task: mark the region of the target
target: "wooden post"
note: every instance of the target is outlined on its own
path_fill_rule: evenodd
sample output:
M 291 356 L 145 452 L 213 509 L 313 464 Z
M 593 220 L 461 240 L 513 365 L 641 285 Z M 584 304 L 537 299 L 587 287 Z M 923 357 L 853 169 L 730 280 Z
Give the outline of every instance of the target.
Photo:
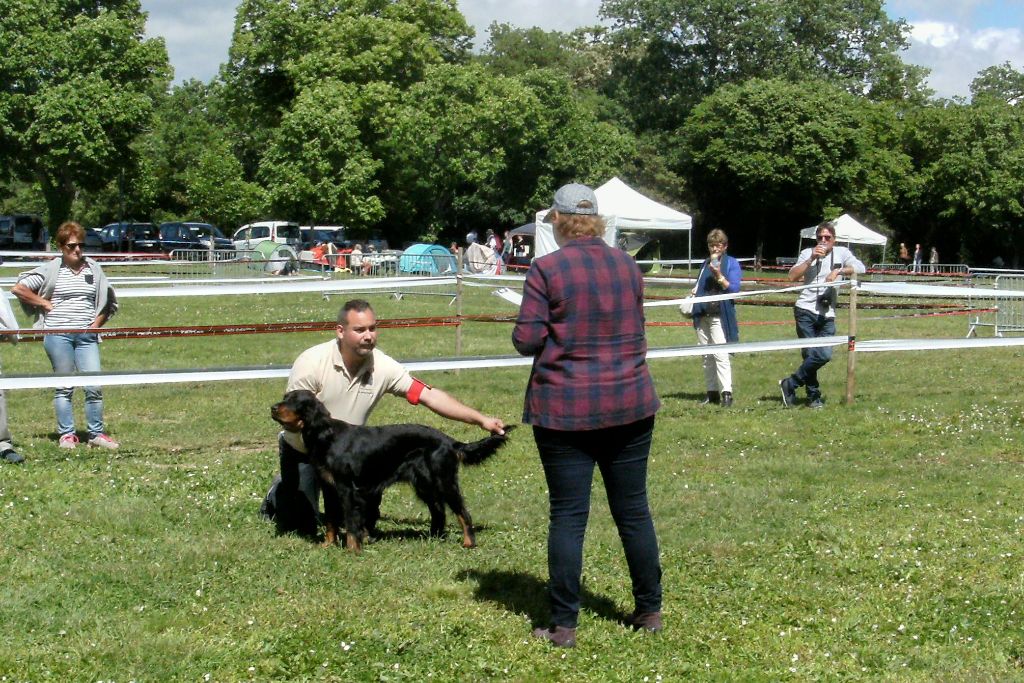
M 459 248 L 457 254 L 456 291 L 456 317 L 457 321 L 456 330 L 456 344 L 455 353 L 456 357 L 460 357 L 462 352 L 462 336 L 463 292 L 463 260 L 464 250 Z M 457 368 L 454 373 L 459 374 L 459 370 Z
M 849 318 L 847 368 L 846 405 L 852 405 L 854 400 L 855 388 L 856 344 L 857 322 L 857 298 L 858 284 L 855 272 L 851 279 L 849 310 L 850 314 Z

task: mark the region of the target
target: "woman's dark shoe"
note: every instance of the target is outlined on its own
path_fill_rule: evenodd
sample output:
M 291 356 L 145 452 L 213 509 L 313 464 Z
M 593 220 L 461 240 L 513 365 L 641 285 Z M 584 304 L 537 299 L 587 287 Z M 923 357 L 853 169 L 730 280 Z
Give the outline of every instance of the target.
M 532 635 L 536 638 L 549 641 L 554 647 L 570 648 L 574 647 L 576 643 L 575 637 L 576 629 L 562 626 L 553 626 L 549 628 L 537 628 L 533 630 Z
M 19 454 L 12 448 L 9 448 L 0 453 L 0 459 L 12 464 L 19 464 L 24 462 L 24 457 Z
M 707 395 L 705 399 L 701 401 L 701 405 L 719 404 L 721 399 L 720 395 L 718 391 L 707 391 Z
M 725 391 L 721 395 L 721 403 L 722 407 L 731 407 L 733 404 L 733 396 L 731 392 Z
M 661 632 L 662 628 L 661 611 L 641 613 L 635 611 L 634 613 L 627 617 L 626 622 L 632 629 L 639 631 L 645 631 L 653 633 Z

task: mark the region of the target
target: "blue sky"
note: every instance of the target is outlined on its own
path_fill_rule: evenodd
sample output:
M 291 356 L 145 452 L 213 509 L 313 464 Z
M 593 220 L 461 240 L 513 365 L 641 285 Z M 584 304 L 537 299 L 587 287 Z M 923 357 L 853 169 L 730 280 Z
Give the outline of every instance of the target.
M 931 68 L 928 85 L 942 97 L 969 96 L 969 83 L 981 69 L 1008 61 L 1017 70 L 1024 69 L 1024 0 L 887 0 L 886 8 L 890 15 L 903 17 L 912 25 L 911 46 L 903 55 L 904 61 Z M 226 58 L 233 28 L 235 3 L 222 0 L 142 0 L 143 9 L 149 13 L 147 34 L 165 37 L 177 84 L 191 78 L 207 81 L 216 74 L 219 66 Z M 520 26 L 538 25 L 549 29 L 566 30 L 598 22 L 599 0 L 460 0 L 460 8 L 477 32 L 476 45 L 483 45 L 487 39 L 486 28 L 494 20 Z

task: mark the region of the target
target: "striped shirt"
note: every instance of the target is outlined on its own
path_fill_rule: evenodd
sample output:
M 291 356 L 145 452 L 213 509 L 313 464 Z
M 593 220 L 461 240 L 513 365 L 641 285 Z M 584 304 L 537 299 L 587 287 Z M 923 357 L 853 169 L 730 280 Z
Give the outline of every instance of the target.
M 87 328 L 91 326 L 96 317 L 96 286 L 93 272 L 87 264 L 76 274 L 69 268 L 62 265 L 59 270 L 54 292 L 50 300 L 53 306 L 52 310 L 44 315 L 44 329 Z M 37 294 L 45 281 L 41 274 L 29 274 L 19 282 Z
M 646 362 L 647 347 L 644 328 L 642 276 L 633 258 L 596 237 L 574 239 L 558 250 L 535 260 L 527 274 L 521 308 L 511 340 L 521 354 L 535 356 L 527 391 L 522 422 L 560 431 L 592 430 L 628 424 L 654 415 L 660 406 Z

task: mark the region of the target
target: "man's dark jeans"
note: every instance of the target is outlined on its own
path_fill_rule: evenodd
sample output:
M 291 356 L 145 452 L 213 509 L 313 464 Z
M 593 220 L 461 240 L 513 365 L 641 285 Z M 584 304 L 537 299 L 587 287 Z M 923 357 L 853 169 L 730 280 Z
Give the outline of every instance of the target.
M 313 538 L 317 537 L 319 522 L 319 483 L 314 468 L 309 464 L 305 455 L 294 449 L 285 442 L 282 432 L 279 436 L 279 448 L 280 476 L 275 478 L 261 508 L 261 514 L 275 521 L 278 533 L 294 532 L 302 536 Z
M 611 512 L 623 544 L 631 578 L 636 610 L 640 612 L 660 612 L 662 599 L 661 572 L 657 539 L 647 499 L 647 465 L 654 423 L 654 416 L 630 424 L 602 429 L 577 432 L 552 430 L 534 426 L 534 435 L 542 462 L 549 491 L 550 513 L 548 548 L 549 584 L 552 624 L 560 626 L 576 628 L 580 602 L 583 544 L 589 513 L 593 472 L 595 464 L 600 468 Z
M 812 348 L 805 348 L 801 350 L 803 361 L 801 365 L 792 376 L 797 385 L 806 387 L 808 399 L 813 400 L 822 396 L 817 375 L 818 370 L 830 361 L 833 353 L 830 346 Z M 799 338 L 810 338 L 831 336 L 835 335 L 835 319 L 799 308 L 794 308 L 796 331 Z

